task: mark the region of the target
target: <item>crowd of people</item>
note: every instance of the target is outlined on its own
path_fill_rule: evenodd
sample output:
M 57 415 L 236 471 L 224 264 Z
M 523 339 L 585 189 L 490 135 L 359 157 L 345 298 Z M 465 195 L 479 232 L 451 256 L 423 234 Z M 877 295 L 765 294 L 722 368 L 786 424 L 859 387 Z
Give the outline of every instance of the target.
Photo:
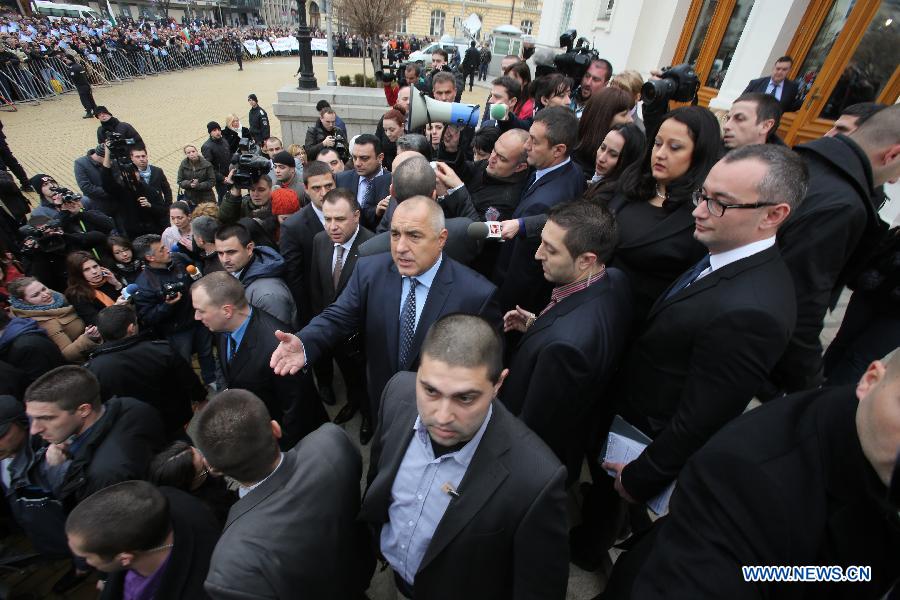
M 350 137 L 338 108 L 323 100 L 303 142 L 285 148 L 253 93 L 246 122 L 234 113 L 207 123 L 202 145 L 187 144 L 177 174 L 162 172 L 135 127 L 96 106 L 98 144 L 73 163 L 81 193 L 60 187 L 51 173 L 27 179 L 40 200 L 34 209 L 7 172 L 0 173 L 0 244 L 4 309 L 0 314 L 0 477 L 12 515 L 41 555 L 72 558 L 72 569 L 54 587 L 61 592 L 100 571 L 104 598 L 363 598 L 376 569 L 390 569 L 399 596 L 409 598 L 565 598 L 571 564 L 610 575 L 602 598 L 892 597 L 900 577 L 900 410 L 899 236 L 879 219 L 884 184 L 900 177 L 900 106 L 849 105 L 827 136 L 789 149 L 778 136 L 785 77 L 736 99 L 723 126 L 706 107 L 642 104 L 642 76 L 595 57 L 575 80 L 559 72 L 535 77 L 520 57 L 506 56 L 477 127 L 409 119 L 411 102 L 454 102 L 466 84 L 444 50 L 437 50 L 429 70 L 407 64 L 384 89 L 389 105 L 375 130 Z M 854 583 L 783 583 L 754 579 L 742 567 L 829 565 Z M 846 285 L 853 291 L 842 327 L 825 354 L 819 340 L 826 314 Z M 335 365 L 344 383 L 346 403 L 336 410 Z M 473 44 L 461 62 L 468 74 L 482 52 Z M 611 565 L 608 549 L 625 538 L 626 551 Z M 371 452 L 366 476 L 354 437 Z M 631 454 L 616 448 L 628 437 Z M 359 412 L 358 431 L 346 428 Z

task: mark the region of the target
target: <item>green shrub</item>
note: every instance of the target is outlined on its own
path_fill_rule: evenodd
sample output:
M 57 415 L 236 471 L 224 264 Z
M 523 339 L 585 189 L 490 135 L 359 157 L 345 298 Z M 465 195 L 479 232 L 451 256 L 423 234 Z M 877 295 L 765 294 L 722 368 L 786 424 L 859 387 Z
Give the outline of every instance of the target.
M 351 77 L 348 75 L 342 75 L 338 77 L 338 82 L 340 86 L 349 87 L 351 84 Z
M 353 86 L 356 87 L 364 87 L 365 83 L 364 78 L 365 77 L 361 74 L 358 73 L 353 76 Z

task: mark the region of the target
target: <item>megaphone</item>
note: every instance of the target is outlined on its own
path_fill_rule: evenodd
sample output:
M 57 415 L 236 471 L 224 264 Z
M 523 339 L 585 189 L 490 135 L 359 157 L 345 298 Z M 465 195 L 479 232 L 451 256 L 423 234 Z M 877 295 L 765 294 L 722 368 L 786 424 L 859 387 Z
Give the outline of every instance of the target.
M 463 127 L 476 127 L 479 121 L 480 111 L 480 105 L 439 101 L 427 96 L 420 90 L 415 89 L 411 96 L 406 131 L 413 131 L 431 122 L 438 122 L 456 125 Z

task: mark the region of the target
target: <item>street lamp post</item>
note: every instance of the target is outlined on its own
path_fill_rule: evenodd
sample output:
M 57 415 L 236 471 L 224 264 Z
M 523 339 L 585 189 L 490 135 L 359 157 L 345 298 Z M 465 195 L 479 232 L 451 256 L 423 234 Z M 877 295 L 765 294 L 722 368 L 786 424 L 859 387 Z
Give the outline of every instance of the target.
M 333 0 L 327 0 L 326 26 L 328 65 L 327 86 L 337 86 L 336 76 L 334 68 L 334 54 L 332 30 L 333 4 Z
M 317 90 L 318 86 L 313 72 L 311 50 L 311 38 L 309 29 L 306 22 L 306 0 L 297 0 L 299 24 L 297 39 L 299 43 L 300 73 L 298 88 L 302 90 Z

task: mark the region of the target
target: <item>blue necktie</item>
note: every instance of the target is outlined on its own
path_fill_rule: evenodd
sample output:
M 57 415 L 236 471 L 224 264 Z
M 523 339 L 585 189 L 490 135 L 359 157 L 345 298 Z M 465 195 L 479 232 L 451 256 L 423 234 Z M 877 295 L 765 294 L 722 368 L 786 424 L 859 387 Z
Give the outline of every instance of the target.
M 237 348 L 237 342 L 235 338 L 230 334 L 228 334 L 228 362 L 231 362 L 236 352 Z
M 371 206 L 374 202 L 374 187 L 373 178 L 366 178 L 362 180 L 364 181 L 366 187 L 363 194 L 363 200 L 362 207 Z
M 664 299 L 668 299 L 674 295 L 687 287 L 696 280 L 699 275 L 705 270 L 710 267 L 710 255 L 706 255 L 702 260 L 697 263 L 694 267 L 683 275 L 669 290 Z
M 536 181 L 536 172 L 533 172 L 527 181 L 526 185 L 524 189 L 527 192 L 530 188 Z
M 410 279 L 409 290 L 405 301 L 400 320 L 399 368 L 404 369 L 407 363 L 412 342 L 415 333 L 416 323 L 416 296 L 415 292 L 418 281 L 414 277 Z

